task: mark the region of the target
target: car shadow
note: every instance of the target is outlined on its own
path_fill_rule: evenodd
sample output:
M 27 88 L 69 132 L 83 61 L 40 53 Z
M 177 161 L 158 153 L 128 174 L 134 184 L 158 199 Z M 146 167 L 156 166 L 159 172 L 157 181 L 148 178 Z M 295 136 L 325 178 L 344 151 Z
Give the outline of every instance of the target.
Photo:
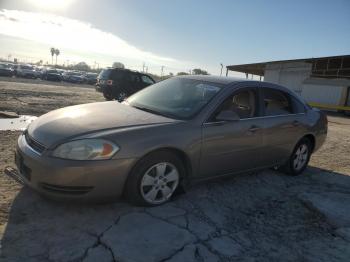
M 16 196 L 11 205 L 7 224 L 3 232 L 0 249 L 0 261 L 40 261 L 53 260 L 64 261 L 68 255 L 73 260 L 81 260 L 86 254 L 88 248 L 97 245 L 100 234 L 118 222 L 119 217 L 124 214 L 132 212 L 144 212 L 145 208 L 132 206 L 124 202 L 119 202 L 107 204 L 73 204 L 57 202 L 44 199 L 27 187 L 23 187 Z M 272 170 L 265 170 L 258 173 L 247 175 L 239 175 L 196 185 L 185 194 L 181 191 L 174 199 L 174 203 L 190 199 L 194 202 L 199 198 L 195 195 L 202 191 L 210 191 L 212 187 L 219 192 L 222 187 L 227 191 L 227 186 L 248 183 L 264 184 L 265 193 L 271 182 L 271 187 L 280 185 L 281 181 L 296 187 L 300 186 L 300 192 L 312 187 L 320 191 L 333 190 L 338 188 L 350 191 L 350 176 L 315 167 L 309 167 L 302 176 L 291 177 Z M 242 192 L 248 194 L 259 194 L 258 190 Z

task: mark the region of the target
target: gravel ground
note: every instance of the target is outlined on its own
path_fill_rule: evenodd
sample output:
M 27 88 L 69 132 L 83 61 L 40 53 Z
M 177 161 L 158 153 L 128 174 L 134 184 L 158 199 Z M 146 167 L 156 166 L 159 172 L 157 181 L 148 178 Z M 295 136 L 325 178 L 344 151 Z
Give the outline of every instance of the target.
M 214 181 L 193 187 L 184 194 L 178 195 L 171 203 L 155 208 L 137 208 L 122 202 L 101 205 L 71 205 L 45 200 L 27 188 L 23 188 L 3 175 L 3 167 L 13 165 L 13 151 L 19 132 L 0 131 L 0 261 L 208 261 L 350 261 L 350 168 L 350 119 L 332 114 L 329 118 L 329 133 L 326 143 L 312 158 L 309 168 L 301 176 L 292 177 L 270 170 L 252 174 L 238 175 L 228 179 Z M 9 82 L 0 81 L 0 110 L 16 111 L 22 114 L 39 115 L 53 109 L 69 105 L 103 100 L 101 95 L 90 88 L 83 87 Z

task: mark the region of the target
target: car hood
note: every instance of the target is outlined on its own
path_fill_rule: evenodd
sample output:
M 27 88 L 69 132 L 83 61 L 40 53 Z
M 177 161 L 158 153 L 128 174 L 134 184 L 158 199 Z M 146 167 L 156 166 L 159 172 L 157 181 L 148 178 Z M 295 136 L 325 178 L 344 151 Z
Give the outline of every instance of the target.
M 28 134 L 34 139 L 47 147 L 49 147 L 74 137 L 95 132 L 121 128 L 134 127 L 149 125 L 169 123 L 176 122 L 176 120 L 145 112 L 127 105 L 121 104 L 114 101 L 102 102 L 72 106 L 52 111 L 39 117 L 39 118 L 32 122 L 28 128 Z

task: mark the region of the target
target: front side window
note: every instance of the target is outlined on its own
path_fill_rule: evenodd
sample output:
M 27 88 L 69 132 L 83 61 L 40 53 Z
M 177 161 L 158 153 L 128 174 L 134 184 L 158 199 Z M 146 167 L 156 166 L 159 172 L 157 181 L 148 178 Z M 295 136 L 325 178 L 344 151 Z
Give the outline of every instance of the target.
M 236 113 L 240 118 L 241 119 L 251 118 L 257 116 L 258 109 L 257 106 L 257 101 L 256 92 L 253 90 L 243 90 L 230 96 L 229 98 L 224 101 L 215 115 L 216 117 L 220 112 L 225 111 L 230 111 L 230 110 Z
M 140 91 L 127 99 L 126 103 L 141 110 L 149 111 L 178 119 L 188 119 L 192 117 L 197 113 L 222 89 L 222 85 L 215 83 L 211 83 L 192 79 L 176 78 L 171 78 L 152 85 Z
M 265 88 L 263 91 L 263 102 L 265 114 L 267 116 L 273 116 L 280 115 L 293 114 L 293 109 L 289 95 L 281 91 L 274 89 L 269 88 Z
M 142 76 L 141 77 L 142 81 L 147 84 L 154 84 L 154 81 L 149 77 L 144 75 Z

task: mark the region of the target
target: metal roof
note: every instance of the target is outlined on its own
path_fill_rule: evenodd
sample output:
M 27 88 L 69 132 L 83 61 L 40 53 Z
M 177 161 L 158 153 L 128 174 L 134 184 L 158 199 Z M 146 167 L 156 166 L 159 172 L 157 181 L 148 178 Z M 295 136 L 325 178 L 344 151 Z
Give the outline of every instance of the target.
M 342 55 L 340 56 L 334 56 L 313 58 L 309 58 L 286 60 L 282 60 L 265 62 L 248 64 L 234 65 L 226 66 L 227 70 L 256 75 L 263 76 L 267 64 L 287 63 L 294 62 L 303 62 L 312 64 L 312 76 L 331 78 L 339 78 L 343 77 L 346 78 L 350 78 L 350 55 Z

